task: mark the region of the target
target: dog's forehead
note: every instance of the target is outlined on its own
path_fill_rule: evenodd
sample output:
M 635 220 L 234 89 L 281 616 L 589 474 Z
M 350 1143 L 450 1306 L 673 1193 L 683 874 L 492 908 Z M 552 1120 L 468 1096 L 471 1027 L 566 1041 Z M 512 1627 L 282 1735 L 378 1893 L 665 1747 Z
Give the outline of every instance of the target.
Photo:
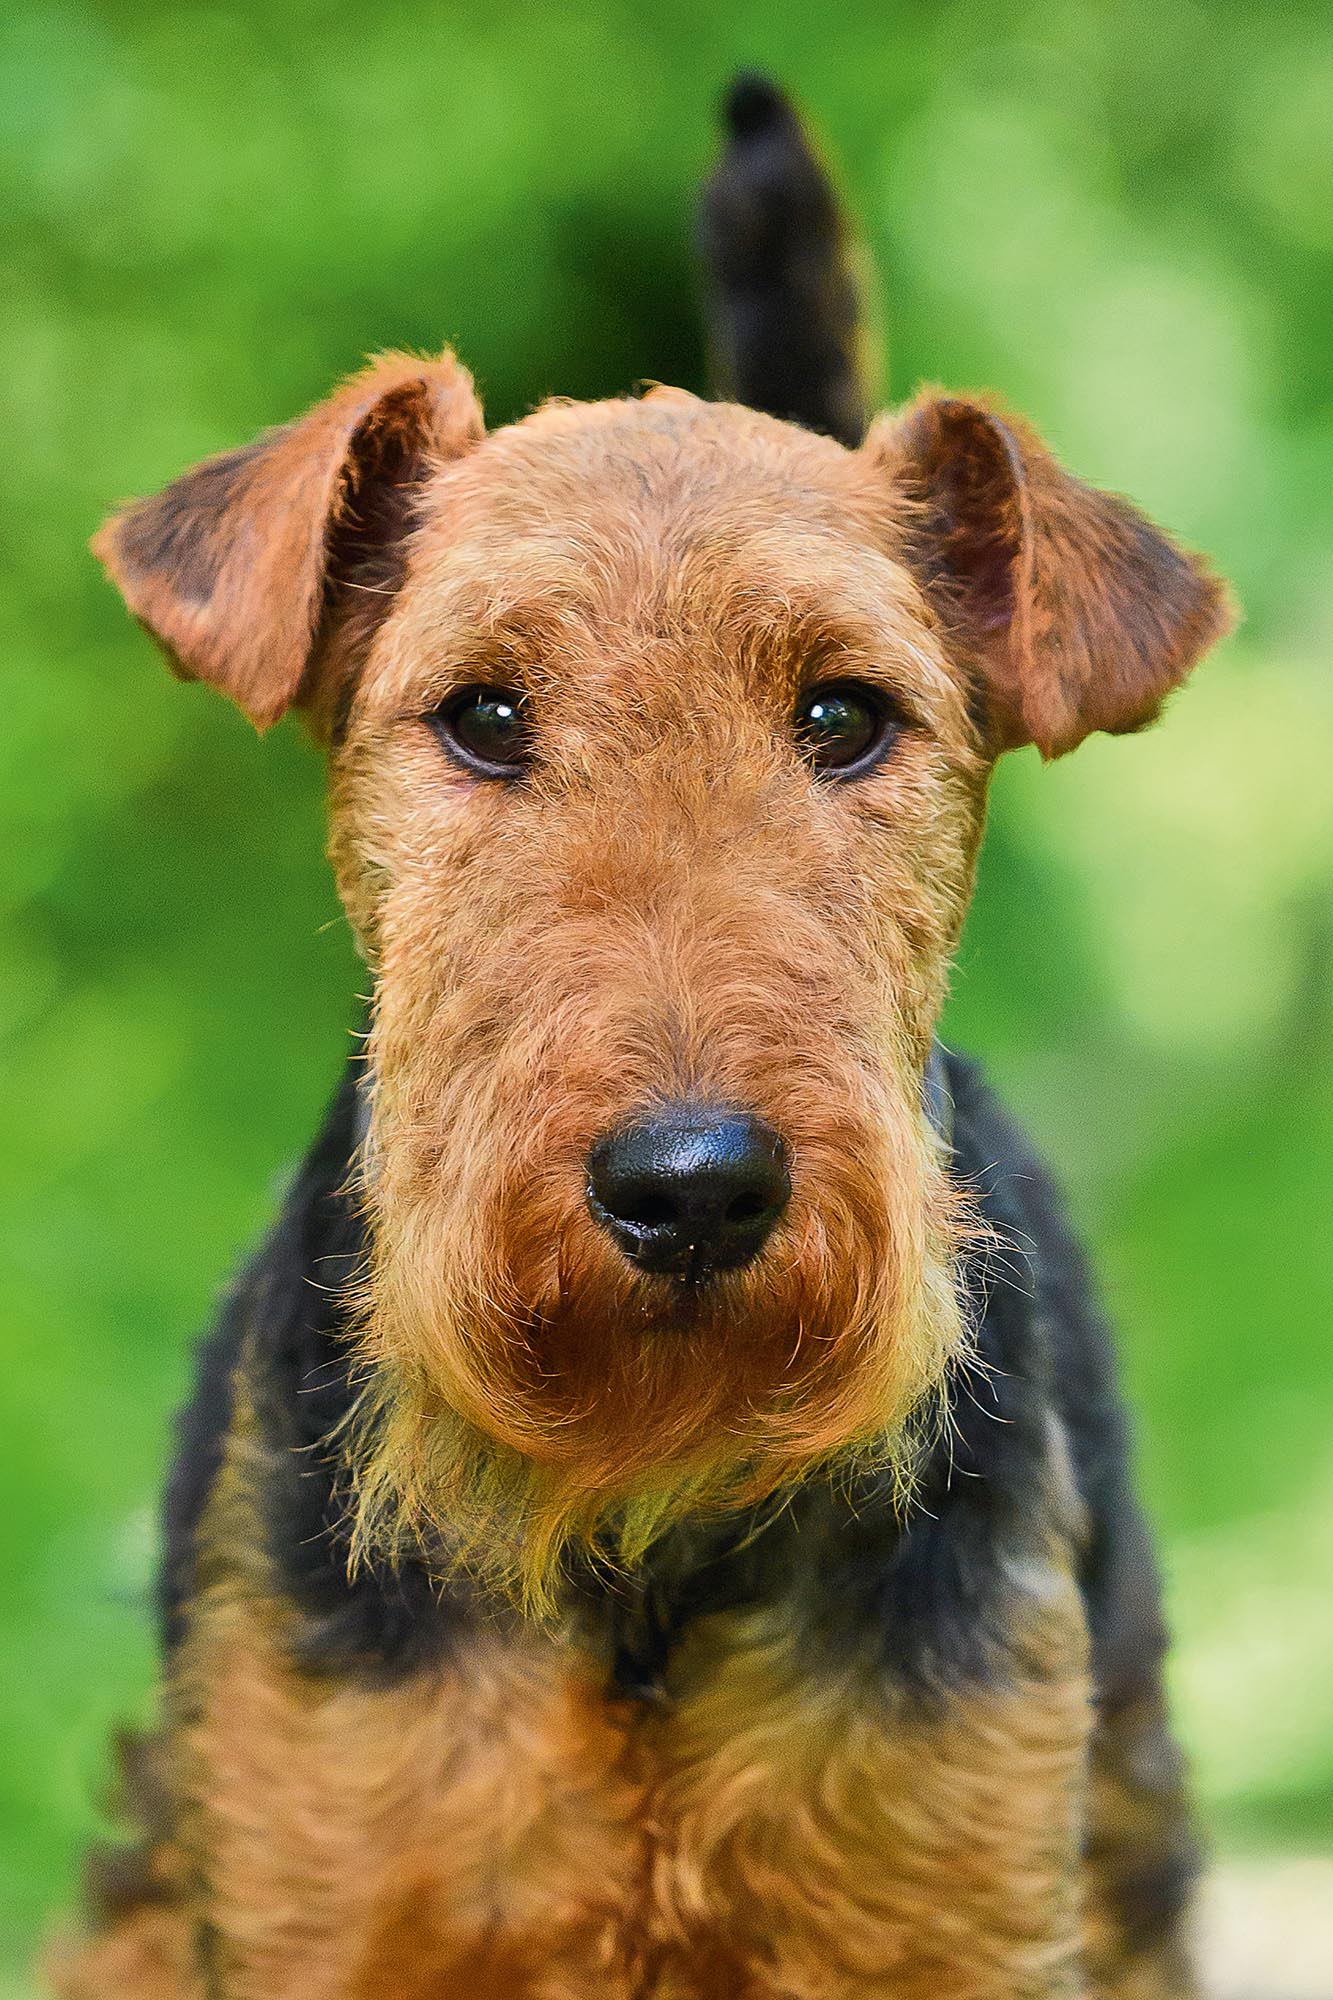
M 588 633 L 743 631 L 747 624 L 794 631 L 820 619 L 875 639 L 896 628 L 907 642 L 920 637 L 921 597 L 897 553 L 899 532 L 890 483 L 872 462 L 833 441 L 736 406 L 708 404 L 680 391 L 656 391 L 639 401 L 547 405 L 439 469 L 427 490 L 414 543 L 410 584 L 396 617 L 394 653 L 401 667 L 412 653 L 424 662 L 458 630 Z
M 860 459 L 837 442 L 737 405 L 707 403 L 683 391 L 658 389 L 644 397 L 588 404 L 549 402 L 519 422 L 492 433 L 459 467 L 458 492 L 485 498 L 494 508 L 521 507 L 524 496 L 562 499 L 574 510 L 594 509 L 612 496 L 654 514 L 693 501 L 747 495 L 776 507 L 785 495 L 790 504 L 846 510 L 864 492 L 866 481 Z
M 472 552 L 499 552 L 509 567 L 563 551 L 589 559 L 590 571 L 680 563 L 705 546 L 713 557 L 741 556 L 750 542 L 785 534 L 796 545 L 805 537 L 872 550 L 885 547 L 892 530 L 891 492 L 859 456 L 830 440 L 735 406 L 707 404 L 682 392 L 657 392 L 639 401 L 545 405 L 525 420 L 491 434 L 480 446 L 441 470 L 427 497 L 421 541 L 425 567 L 437 575 Z

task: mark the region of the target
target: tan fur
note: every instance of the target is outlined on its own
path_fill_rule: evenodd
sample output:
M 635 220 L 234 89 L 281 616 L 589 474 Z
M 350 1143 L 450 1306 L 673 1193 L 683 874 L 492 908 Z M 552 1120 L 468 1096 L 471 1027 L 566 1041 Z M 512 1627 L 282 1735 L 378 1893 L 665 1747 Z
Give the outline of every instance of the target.
M 1045 758 L 1065 754 L 1095 729 L 1124 734 L 1155 720 L 1166 696 L 1229 626 L 1234 612 L 1224 587 L 1197 558 L 1181 552 L 1125 501 L 1083 485 L 1060 467 L 1029 426 L 985 401 L 926 395 L 873 428 L 866 447 L 923 507 L 917 530 L 929 583 L 958 641 L 975 659 L 985 682 L 992 737 L 997 749 L 1035 743 Z
M 921 1111 L 921 1079 L 971 885 L 992 758 L 1007 743 L 1063 751 L 1089 730 L 1139 727 L 1222 625 L 1219 586 L 1138 516 L 1071 480 L 1026 431 L 981 405 L 926 398 L 852 450 L 752 413 L 661 390 L 638 402 L 556 405 L 487 438 L 466 375 L 448 357 L 381 361 L 299 423 L 197 471 L 109 524 L 98 553 L 181 672 L 220 685 L 261 725 L 296 704 L 330 752 L 333 864 L 376 987 L 364 1193 L 372 1244 L 354 1336 L 366 1399 L 341 1449 L 362 1558 L 410 1546 L 442 1575 L 479 1575 L 495 1612 L 455 1660 L 393 1688 L 303 1675 L 247 1506 L 257 1436 L 241 1407 L 204 1539 L 189 1635 L 170 1686 L 165 1741 L 173 1824 L 144 1866 L 175 1868 L 173 1900 L 134 1902 L 57 1975 L 69 2000 L 195 2000 L 499 2000 L 871 2000 L 1070 2000 L 1078 1991 L 1078 1864 L 1088 1710 L 1082 1625 L 1062 1552 L 1015 1590 L 1014 1674 L 922 1707 L 874 1691 L 843 1664 L 804 1674 L 782 1620 L 764 1608 L 699 1624 L 672 1664 L 671 1706 L 657 1715 L 607 1697 L 608 1664 L 582 1649 L 565 1587 L 571 1550 L 629 1570 L 670 1523 L 873 1462 L 896 1470 L 904 1494 L 943 1373 L 966 1339 L 954 1274 L 975 1226 Z M 751 1107 L 781 1132 L 791 1163 L 792 1201 L 763 1257 L 693 1293 L 633 1269 L 587 1212 L 584 1162 L 598 1137 L 661 1098 Z M 902 733 L 875 777 L 851 786 L 817 782 L 791 739 L 799 694 L 827 679 L 867 681 L 898 709 Z M 449 760 L 427 719 L 452 692 L 481 682 L 525 692 L 540 752 L 521 785 L 484 784 Z
M 668 1935 L 681 1943 L 712 1935 L 745 1971 L 741 1984 L 719 1990 L 773 2000 L 864 2000 L 890 1993 L 898 2000 L 1014 2000 L 1079 1992 L 1076 1874 L 1085 1744 L 1090 1725 L 1081 1610 L 1069 1576 L 1053 1571 L 1040 1582 L 1047 1600 L 1029 1608 L 1013 1679 L 987 1694 L 884 1699 L 851 1668 L 834 1666 L 817 1681 L 797 1671 L 791 1637 L 766 1610 L 707 1621 L 688 1642 L 671 1680 L 677 1703 L 654 1737 L 662 1765 L 657 1815 L 669 1834 L 656 1858 L 656 1902 Z
M 371 2000 L 385 1992 L 572 1992 L 595 1967 L 612 1966 L 625 1948 L 623 1914 L 641 1866 L 629 1783 L 621 1770 L 625 1737 L 586 1664 L 564 1661 L 559 1643 L 545 1637 L 484 1641 L 468 1649 L 465 1664 L 387 1695 L 344 1685 L 315 1686 L 284 1670 L 261 1626 L 240 1610 L 211 1618 L 190 1666 L 200 1677 L 200 1709 L 177 1738 L 193 1801 L 191 1836 L 209 1859 L 204 1908 L 223 1989 L 237 2000 Z
M 230 2000 L 588 2000 L 927 2000 L 1060 2000 L 1078 1993 L 1077 1857 L 1088 1707 L 1081 1611 L 1066 1573 L 1037 1569 L 1020 1592 L 1012 1679 L 985 1696 L 877 1699 L 852 1670 L 813 1681 L 798 1669 L 791 1633 L 766 1610 L 703 1621 L 673 1667 L 667 1705 L 658 1712 L 606 1702 L 604 1668 L 564 1635 L 519 1625 L 475 1639 L 461 1660 L 387 1691 L 320 1681 L 291 1669 L 272 1610 L 229 1591 L 210 1591 L 173 1691 L 173 1749 L 182 1841 L 197 1861 L 186 1894 L 216 1989 Z M 137 1965 L 126 2000 L 190 1991 L 160 1985 L 137 1917 L 59 1988 L 71 2000 L 100 2000 L 102 1963 Z
M 57 2000 L 204 2000 L 206 1989 L 197 1968 L 195 1924 L 189 1907 L 178 1902 L 172 1906 L 139 1908 L 114 1921 L 90 1939 L 71 1934 L 60 1938 L 45 1953 L 42 1966 L 44 1988 Z
M 960 1217 L 919 1118 L 919 1073 L 970 880 L 980 821 L 980 767 L 963 699 L 929 625 L 911 631 L 912 584 L 866 532 L 849 548 L 840 517 L 859 496 L 842 448 L 742 413 L 660 398 L 588 412 L 554 407 L 437 475 L 406 588 L 368 662 L 334 766 L 335 858 L 344 895 L 378 975 L 371 1207 L 376 1236 L 364 1336 L 380 1385 L 358 1488 L 368 1535 L 442 1517 L 490 1572 L 545 1605 L 569 1535 L 606 1530 L 628 1559 L 666 1519 L 717 1498 L 747 1501 L 835 1453 L 888 1448 L 960 1336 L 949 1273 Z M 582 1162 L 595 1136 L 656 1095 L 689 1094 L 764 1107 L 805 1169 L 773 1260 L 718 1287 L 681 1337 L 638 1339 L 646 1291 L 585 1213 Z M 811 813 L 809 780 L 774 734 L 817 658 L 911 692 L 923 722 L 868 815 L 833 796 Z M 488 799 L 449 773 L 418 720 L 453 677 L 523 674 L 545 727 L 546 767 L 524 794 Z M 770 515 L 783 506 L 802 523 L 775 536 Z M 751 479 L 736 482 L 736 451 L 749 451 Z
M 382 491 L 415 484 L 431 457 L 451 455 L 479 439 L 484 427 L 469 377 L 447 353 L 435 361 L 383 355 L 302 420 L 268 432 L 253 444 L 204 462 L 155 499 L 127 507 L 105 524 L 93 541 L 94 551 L 114 576 L 132 612 L 159 640 L 181 678 L 211 681 L 264 728 L 304 695 L 316 707 L 315 690 L 302 688 L 327 609 L 330 573 L 340 525 L 359 516 L 375 538 Z

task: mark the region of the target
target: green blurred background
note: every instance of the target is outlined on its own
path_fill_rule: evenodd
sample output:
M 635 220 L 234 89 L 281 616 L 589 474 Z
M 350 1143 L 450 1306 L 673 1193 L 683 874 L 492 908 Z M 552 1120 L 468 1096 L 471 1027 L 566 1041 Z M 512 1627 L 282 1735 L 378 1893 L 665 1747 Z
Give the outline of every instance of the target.
M 702 386 L 688 226 L 721 82 L 741 62 L 769 66 L 796 90 L 839 157 L 880 266 L 895 396 L 924 378 L 994 387 L 1030 414 L 1079 472 L 1132 494 L 1235 578 L 1248 622 L 1145 740 L 1095 743 L 1049 771 L 1024 754 L 1004 769 L 948 1032 L 981 1053 L 1063 1170 L 1120 1320 L 1179 1634 L 1176 1694 L 1211 1827 L 1222 1846 L 1333 1846 L 1333 675 L 1333 21 L 1324 0 L 1264 7 L 1157 0 L 842 5 L 384 4 L 9 5 L 0 22 L 0 616 L 0 841 L 3 1247 L 0 1271 L 0 1986 L 70 1877 L 95 1813 L 108 1727 L 147 1703 L 154 1497 L 195 1331 L 221 1278 L 270 1213 L 277 1178 L 307 1137 L 345 1049 L 359 975 L 321 857 L 320 768 L 290 727 L 261 744 L 218 700 L 170 682 L 85 555 L 85 538 L 108 506 L 306 406 L 375 347 L 459 345 L 501 420 L 548 393 L 603 394 L 647 375 Z

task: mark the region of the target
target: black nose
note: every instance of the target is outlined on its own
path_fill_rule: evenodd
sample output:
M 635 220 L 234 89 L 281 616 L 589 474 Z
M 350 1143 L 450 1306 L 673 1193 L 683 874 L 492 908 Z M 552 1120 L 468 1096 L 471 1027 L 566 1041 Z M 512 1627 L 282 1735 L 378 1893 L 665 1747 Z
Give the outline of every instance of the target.
M 695 1283 L 717 1271 L 742 1266 L 759 1252 L 790 1198 L 790 1183 L 779 1133 L 758 1117 L 723 1109 L 681 1103 L 665 1107 L 608 1135 L 594 1147 L 588 1158 L 588 1202 L 592 1213 L 633 1263 Z

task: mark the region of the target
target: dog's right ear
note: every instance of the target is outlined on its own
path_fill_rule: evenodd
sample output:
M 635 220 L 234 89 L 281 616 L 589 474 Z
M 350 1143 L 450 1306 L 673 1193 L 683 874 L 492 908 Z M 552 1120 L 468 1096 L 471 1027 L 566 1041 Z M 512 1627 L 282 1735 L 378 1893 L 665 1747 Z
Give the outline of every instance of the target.
M 208 681 L 230 696 L 261 730 L 293 706 L 317 706 L 320 694 L 312 668 L 322 627 L 340 590 L 356 592 L 373 608 L 387 601 L 392 552 L 410 529 L 413 496 L 433 466 L 462 452 L 482 437 L 485 423 L 468 374 L 448 353 L 432 361 L 391 354 L 379 358 L 306 416 L 188 471 L 155 497 L 132 504 L 106 522 L 91 545 L 132 612 L 158 642 L 181 678 Z

